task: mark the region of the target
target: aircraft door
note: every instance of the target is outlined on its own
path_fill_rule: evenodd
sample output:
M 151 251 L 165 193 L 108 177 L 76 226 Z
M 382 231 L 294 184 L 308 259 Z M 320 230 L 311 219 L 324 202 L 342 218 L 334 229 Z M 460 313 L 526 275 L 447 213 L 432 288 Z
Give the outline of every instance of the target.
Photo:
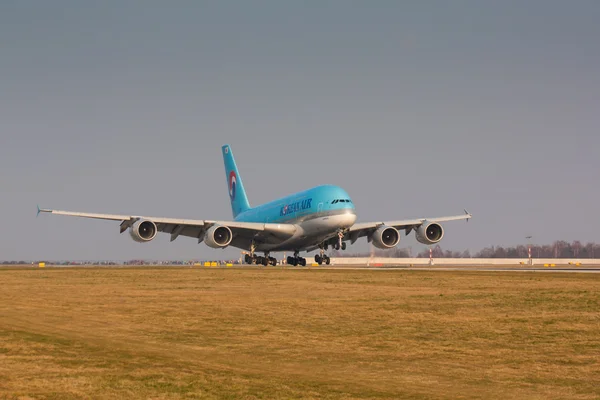
M 321 202 L 318 205 L 317 213 L 321 213 L 323 210 L 323 204 L 325 203 Z

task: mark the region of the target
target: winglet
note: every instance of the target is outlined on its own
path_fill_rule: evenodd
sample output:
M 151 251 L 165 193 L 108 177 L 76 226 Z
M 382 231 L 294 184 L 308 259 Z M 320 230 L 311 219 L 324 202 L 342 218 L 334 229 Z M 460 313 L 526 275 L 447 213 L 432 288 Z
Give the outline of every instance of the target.
M 468 218 L 466 218 L 466 221 L 467 223 L 472 216 L 472 214 L 470 214 L 465 208 L 464 210 L 465 214 L 468 215 Z
M 38 217 L 41 211 L 39 205 L 37 205 L 37 211 L 36 218 Z

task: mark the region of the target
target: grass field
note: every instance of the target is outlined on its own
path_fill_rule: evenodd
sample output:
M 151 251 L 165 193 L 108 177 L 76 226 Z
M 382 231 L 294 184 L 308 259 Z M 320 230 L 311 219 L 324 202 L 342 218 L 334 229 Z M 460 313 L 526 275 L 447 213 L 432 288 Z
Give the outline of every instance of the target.
M 600 391 L 600 274 L 393 271 L 165 268 L 140 268 L 54 269 L 0 270 L 0 398 L 45 399 L 93 398 L 164 399 L 195 398 L 372 398 L 599 399 Z

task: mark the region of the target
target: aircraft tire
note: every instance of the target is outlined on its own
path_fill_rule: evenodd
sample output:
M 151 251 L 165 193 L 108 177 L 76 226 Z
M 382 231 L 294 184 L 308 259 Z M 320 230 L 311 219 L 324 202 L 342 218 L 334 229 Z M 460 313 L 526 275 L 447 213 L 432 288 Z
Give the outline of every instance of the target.
M 342 242 L 341 248 L 342 250 L 346 250 L 347 245 L 346 242 Z
M 326 265 L 330 265 L 330 257 L 327 256 L 325 260 Z

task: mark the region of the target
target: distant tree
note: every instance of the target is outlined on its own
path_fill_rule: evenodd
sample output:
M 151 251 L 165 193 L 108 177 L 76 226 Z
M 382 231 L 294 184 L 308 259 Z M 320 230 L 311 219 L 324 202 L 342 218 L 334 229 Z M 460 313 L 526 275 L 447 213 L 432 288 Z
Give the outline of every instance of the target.
M 493 246 L 491 247 L 487 247 L 483 249 L 476 253 L 475 257 L 478 258 L 493 258 L 494 256 L 494 252 L 495 250 Z
M 433 248 L 432 253 L 433 257 L 436 258 L 442 258 L 444 255 L 444 253 L 440 245 L 438 244 Z
M 531 245 L 531 254 L 533 258 L 591 258 L 600 257 L 600 245 L 591 242 L 584 245 L 579 241 L 574 241 L 571 243 L 564 241 L 556 241 L 552 244 L 544 245 Z M 494 246 L 486 247 L 472 255 L 468 250 L 462 251 L 443 250 L 439 243 L 431 248 L 433 257 L 438 258 L 528 258 L 528 245 L 519 245 L 510 247 Z M 361 252 L 351 253 L 350 251 L 344 252 L 331 250 L 330 256 L 361 257 L 368 257 L 372 254 L 378 257 L 385 257 L 404 258 L 411 257 L 411 253 L 410 248 L 376 249 L 372 247 L 372 252 Z M 430 247 L 426 247 L 413 256 L 419 258 L 429 258 L 430 254 Z M 132 260 L 131 263 L 142 263 L 144 260 Z M 23 261 L 12 261 L 11 263 L 17 263 Z
M 402 248 L 398 248 L 394 250 L 393 257 L 400 258 L 406 258 L 410 257 L 410 255 L 408 249 Z
M 520 245 L 516 247 L 516 258 L 527 258 L 528 256 L 528 247 L 527 247 L 523 245 Z
M 518 249 L 515 247 L 510 247 L 506 249 L 506 258 L 517 258 L 519 257 L 518 253 Z

